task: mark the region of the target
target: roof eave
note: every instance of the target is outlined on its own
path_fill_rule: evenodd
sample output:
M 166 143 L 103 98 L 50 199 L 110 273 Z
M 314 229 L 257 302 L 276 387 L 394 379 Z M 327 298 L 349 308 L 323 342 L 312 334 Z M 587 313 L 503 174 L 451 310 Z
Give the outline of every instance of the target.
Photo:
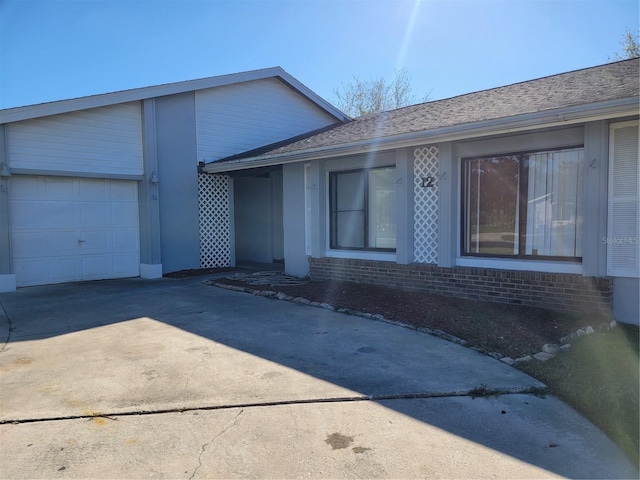
M 561 126 L 619 117 L 638 115 L 639 96 L 635 96 L 617 100 L 563 108 L 472 123 L 408 133 L 376 139 L 372 139 L 273 155 L 266 155 L 219 163 L 213 162 L 206 165 L 202 171 L 209 173 L 220 173 L 269 165 L 291 163 L 358 154 L 379 150 L 408 147 L 421 142 L 435 143 L 513 133 L 527 130 Z
M 272 78 L 278 78 L 287 85 L 307 98 L 329 114 L 340 120 L 351 120 L 344 113 L 319 96 L 280 67 L 272 67 L 263 69 L 159 85 L 57 101 L 0 110 L 0 124 L 7 123 L 94 108 L 148 99 L 158 97 L 223 86 L 244 82 Z

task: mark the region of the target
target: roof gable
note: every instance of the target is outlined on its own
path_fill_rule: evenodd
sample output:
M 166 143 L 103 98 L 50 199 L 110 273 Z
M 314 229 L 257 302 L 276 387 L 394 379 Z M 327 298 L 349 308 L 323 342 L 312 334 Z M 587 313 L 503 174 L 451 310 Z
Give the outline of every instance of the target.
M 308 99 L 322 110 L 339 120 L 344 121 L 349 119 L 345 114 L 320 97 L 280 67 L 263 69 L 173 83 L 127 90 L 58 101 L 0 110 L 0 124 L 76 111 L 157 97 L 194 91 L 268 78 L 276 78 L 294 90 Z

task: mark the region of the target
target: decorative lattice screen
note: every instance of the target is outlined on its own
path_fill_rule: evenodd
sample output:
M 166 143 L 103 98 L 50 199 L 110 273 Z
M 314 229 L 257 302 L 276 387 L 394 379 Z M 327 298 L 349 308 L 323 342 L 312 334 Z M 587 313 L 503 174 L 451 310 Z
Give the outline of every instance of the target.
M 420 263 L 437 264 L 438 257 L 438 149 L 435 145 L 414 148 L 414 261 Z
M 200 255 L 200 264 L 201 268 L 227 267 L 231 265 L 230 197 L 230 180 L 228 176 L 217 175 L 199 174 L 198 179 Z

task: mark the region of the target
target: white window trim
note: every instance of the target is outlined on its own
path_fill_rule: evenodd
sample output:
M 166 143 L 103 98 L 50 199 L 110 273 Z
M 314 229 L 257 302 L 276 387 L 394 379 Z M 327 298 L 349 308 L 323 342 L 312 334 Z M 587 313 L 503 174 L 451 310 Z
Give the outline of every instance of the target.
M 456 255 L 455 266 L 460 267 L 482 268 L 518 271 L 524 271 L 545 273 L 568 274 L 574 274 L 583 275 L 584 272 L 582 262 L 576 262 L 555 261 L 547 260 L 495 258 L 486 257 L 462 256 L 460 241 L 456 241 Z M 458 194 L 457 201 L 456 238 L 460 238 L 462 226 L 462 211 L 463 207 L 460 193 Z M 458 187 L 458 193 L 461 192 L 462 184 L 462 168 L 459 168 L 457 177 Z M 458 165 L 462 166 L 462 157 L 458 155 L 457 160 Z
M 471 257 L 459 257 L 456 260 L 456 266 L 494 269 L 548 273 L 577 274 L 583 274 L 583 267 L 581 263 L 574 262 L 529 260 L 517 259 L 498 259 Z
M 394 162 L 393 164 L 377 165 L 369 167 L 342 168 L 329 170 L 325 171 L 325 193 L 324 197 L 325 203 L 325 256 L 335 258 L 360 259 L 369 260 L 396 261 L 397 246 L 394 252 L 385 251 L 352 249 L 330 249 L 331 242 L 330 201 L 329 186 L 331 173 L 352 170 L 368 170 L 378 168 L 392 167 L 397 170 L 397 166 Z M 398 233 L 396 229 L 396 241 Z

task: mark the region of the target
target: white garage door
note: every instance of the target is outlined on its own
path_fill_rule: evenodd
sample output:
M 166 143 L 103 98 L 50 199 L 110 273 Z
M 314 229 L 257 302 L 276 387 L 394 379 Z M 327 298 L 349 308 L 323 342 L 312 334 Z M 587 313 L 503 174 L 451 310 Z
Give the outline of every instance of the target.
M 137 187 L 136 181 L 35 176 L 12 176 L 10 182 L 10 211 L 12 250 L 17 286 L 38 285 L 76 281 L 139 276 L 139 229 Z

